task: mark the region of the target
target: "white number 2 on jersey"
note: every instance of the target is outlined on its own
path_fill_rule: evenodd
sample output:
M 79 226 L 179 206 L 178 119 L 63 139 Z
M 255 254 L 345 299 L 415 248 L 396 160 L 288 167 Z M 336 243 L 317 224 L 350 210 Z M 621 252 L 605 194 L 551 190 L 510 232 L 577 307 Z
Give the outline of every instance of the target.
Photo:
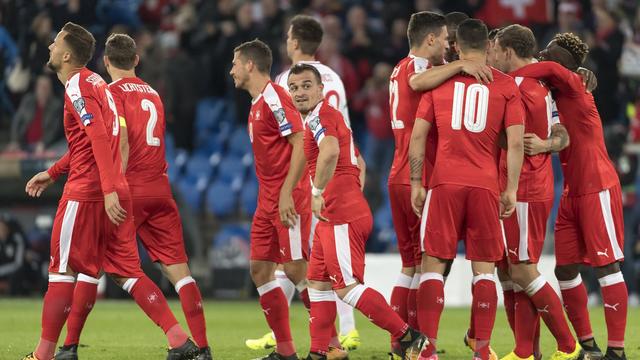
M 463 122 L 463 109 L 464 111 L 464 126 L 468 131 L 476 133 L 482 132 L 486 128 L 489 94 L 489 90 L 485 85 L 479 84 L 473 84 L 466 88 L 466 96 L 465 93 L 466 84 L 459 82 L 455 82 L 454 87 L 454 91 L 452 111 L 452 120 L 451 125 L 453 130 L 460 130 Z
M 391 119 L 391 125 L 392 129 L 404 129 L 404 121 L 397 119 L 397 111 L 399 102 L 398 85 L 397 80 L 391 80 L 389 84 L 390 97 L 391 113 L 392 118 Z
M 148 111 L 150 113 L 146 128 L 146 141 L 149 146 L 160 146 L 160 140 L 158 137 L 154 137 L 153 132 L 157 123 L 157 111 L 155 106 L 153 102 L 147 99 L 143 99 L 141 102 L 141 106 L 144 111 Z

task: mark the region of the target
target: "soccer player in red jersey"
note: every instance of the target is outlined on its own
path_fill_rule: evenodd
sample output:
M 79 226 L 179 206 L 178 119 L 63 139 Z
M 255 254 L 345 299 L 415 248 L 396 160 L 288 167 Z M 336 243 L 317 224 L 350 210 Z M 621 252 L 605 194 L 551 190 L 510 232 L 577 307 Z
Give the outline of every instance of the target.
M 248 130 L 254 152 L 256 171 L 259 184 L 258 207 L 254 215 L 251 232 L 251 275 L 260 296 L 260 303 L 268 323 L 276 338 L 276 350 L 263 359 L 297 359 L 290 329 L 288 303 L 285 295 L 274 276 L 274 272 L 278 262 L 284 263 L 285 273 L 301 292 L 305 306 L 309 307 L 308 292 L 306 288 L 306 275 L 308 252 L 308 236 L 311 224 L 310 187 L 308 178 L 303 176 L 305 165 L 303 145 L 303 124 L 300 115 L 296 110 L 287 91 L 272 81 L 269 76 L 272 62 L 271 49 L 259 39 L 241 44 L 234 51 L 233 65 L 230 73 L 236 87 L 248 91 L 253 99 L 248 121 Z
M 417 327 L 416 298 L 420 275 L 419 220 L 411 207 L 408 156 L 408 149 L 416 111 L 422 91 L 433 88 L 459 72 L 464 71 L 486 81 L 491 77 L 491 73 L 485 65 L 467 61 L 458 61 L 443 65 L 448 39 L 445 17 L 432 12 L 420 12 L 412 15 L 409 22 L 407 33 L 411 49 L 409 55 L 400 61 L 395 67 L 390 78 L 389 86 L 390 92 L 390 117 L 395 139 L 395 152 L 388 182 L 391 210 L 398 241 L 398 246 L 402 261 L 402 269 L 391 296 L 391 306 L 406 321 L 412 326 Z M 430 162 L 425 170 L 428 178 L 435 151 L 436 136 L 434 131 L 428 140 Z M 392 344 L 392 351 L 397 348 L 397 344 Z
M 511 77 L 493 69 L 493 81 L 486 85 L 477 83 L 472 77 L 457 75 L 422 96 L 412 134 L 409 153 L 413 209 L 421 218 L 422 272 L 419 291 L 418 312 L 420 327 L 429 340 L 429 345 L 422 352 L 420 359 L 437 359 L 436 348 L 438 325 L 444 305 L 444 282 L 443 275 L 449 260 L 455 258 L 458 240 L 464 238 L 467 258 L 472 261 L 474 290 L 472 303 L 475 322 L 475 358 L 489 360 L 489 342 L 495 318 L 497 303 L 496 285 L 494 279 L 495 262 L 503 258 L 504 246 L 500 219 L 509 216 L 515 209 L 518 180 L 523 159 L 523 145 L 524 113 L 517 85 Z M 488 39 L 487 28 L 480 20 L 470 19 L 460 23 L 457 32 L 457 45 L 461 58 L 486 64 Z M 438 141 L 435 162 L 427 193 L 423 185 L 423 168 L 426 140 L 432 126 L 438 130 Z M 501 195 L 498 181 L 500 152 L 499 137 L 506 131 L 508 182 Z
M 197 349 L 177 322 L 160 290 L 140 269 L 128 186 L 121 168 L 121 158 L 118 150 L 119 128 L 116 107 L 107 85 L 102 78 L 85 67 L 95 50 L 95 39 L 87 30 L 73 23 L 66 23 L 50 46 L 49 67 L 54 70 L 65 87 L 64 120 L 65 132 L 69 145 L 69 151 L 47 171 L 36 174 L 25 186 L 29 196 L 38 196 L 64 172 L 69 174 L 54 222 L 51 241 L 51 260 L 49 268 L 49 287 L 44 299 L 41 337 L 37 347 L 26 359 L 51 359 L 62 327 L 72 309 L 72 300 L 84 310 L 94 302 L 98 275 L 101 269 L 110 274 L 118 284 L 126 288 L 149 317 L 165 331 L 171 348 L 167 359 L 190 359 Z M 74 350 L 66 359 L 78 359 Z
M 624 351 L 624 341 L 627 313 L 628 292 L 619 265 L 624 260 L 623 249 L 624 240 L 621 186 L 615 169 L 608 156 L 603 137 L 602 123 L 592 95 L 586 91 L 582 77 L 575 72 L 584 60 L 588 52 L 588 46 L 572 33 L 557 34 L 540 55 L 542 62 L 525 66 L 513 75 L 537 78 L 546 82 L 552 88 L 563 123 L 572 139 L 570 146 L 560 153 L 565 183 L 565 187 L 560 205 L 555 229 L 556 273 L 560 286 L 565 309 L 582 347 L 593 358 L 601 358 L 602 354 L 593 337 L 587 306 L 587 293 L 579 273 L 582 263 L 594 268 L 600 284 L 608 333 L 608 346 L 605 358 L 611 360 L 626 359 Z M 549 151 L 544 147 L 549 143 L 533 136 L 524 143 L 533 153 Z
M 538 323 L 541 316 L 556 339 L 559 347 L 553 359 L 576 359 L 580 354 L 580 349 L 572 335 L 564 315 L 560 299 L 551 286 L 537 269 L 537 263 L 542 252 L 546 233 L 546 226 L 553 202 L 554 192 L 553 172 L 550 152 L 558 152 L 569 146 L 569 137 L 565 128 L 559 121 L 558 113 L 550 91 L 544 84 L 533 78 L 516 76 L 515 80 L 521 93 L 525 111 L 525 139 L 534 135 L 548 142 L 548 151 L 535 155 L 525 156 L 522 170 L 520 175 L 515 214 L 503 219 L 507 250 L 507 257 L 501 265 L 503 269 L 513 279 L 515 293 L 514 320 L 515 348 L 513 352 L 506 356 L 503 360 L 527 359 L 534 355 L 534 342 L 537 326 L 531 325 Z M 511 25 L 498 32 L 495 39 L 492 63 L 496 68 L 510 74 L 522 67 L 532 63 L 536 45 L 536 41 L 532 31 L 528 28 L 520 25 Z M 506 180 L 506 157 L 502 156 L 501 181 L 504 187 Z
M 308 64 L 297 64 L 291 68 L 289 75 L 289 90 L 298 109 L 305 119 L 304 148 L 310 175 L 313 181 L 311 206 L 314 214 L 320 221 L 315 230 L 308 275 L 310 283 L 309 292 L 311 303 L 310 326 L 312 342 L 308 360 L 325 359 L 332 336 L 336 314 L 335 293 L 348 304 L 358 309 L 376 325 L 388 331 L 395 340 L 399 342 L 407 358 L 415 359 L 425 339 L 420 333 L 414 330 L 394 312 L 379 292 L 363 285 L 364 273 L 364 247 L 372 228 L 372 215 L 360 187 L 359 170 L 352 135 L 340 112 L 324 100 L 321 76 L 316 68 Z
M 135 41 L 126 34 L 113 34 L 106 42 L 104 61 L 107 70 L 113 81 L 109 86 L 119 117 L 121 155 L 133 203 L 135 227 L 148 253 L 153 260 L 160 263 L 163 271 L 174 286 L 180 298 L 187 321 L 196 342 L 200 349 L 197 359 L 211 359 L 210 350 L 207 343 L 205 321 L 200 292 L 194 280 L 190 275 L 182 235 L 182 227 L 177 207 L 173 199 L 166 171 L 167 165 L 165 160 L 164 133 L 165 125 L 163 104 L 156 91 L 136 76 L 134 70 L 138 60 Z M 75 301 L 67 323 L 67 335 L 63 348 L 77 347 L 81 330 L 92 306 L 85 306 L 84 309 L 75 309 L 82 304 Z

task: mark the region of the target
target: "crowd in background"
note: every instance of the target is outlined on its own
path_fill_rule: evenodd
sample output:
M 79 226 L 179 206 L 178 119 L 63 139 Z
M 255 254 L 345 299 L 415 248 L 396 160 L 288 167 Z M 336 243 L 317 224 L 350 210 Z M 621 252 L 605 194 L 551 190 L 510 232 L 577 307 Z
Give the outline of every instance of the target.
M 159 91 L 164 101 L 169 132 L 178 148 L 189 154 L 198 143 L 194 124 L 198 102 L 205 98 L 222 99 L 231 110 L 231 127 L 243 127 L 247 119 L 250 99 L 246 92 L 235 89 L 228 73 L 235 45 L 258 37 L 272 48 L 274 57 L 273 76 L 290 66 L 284 47 L 288 21 L 295 14 L 304 13 L 317 17 L 323 25 L 325 34 L 317 58 L 341 75 L 346 88 L 354 134 L 368 163 L 367 195 L 374 209 L 384 202 L 381 192 L 393 157 L 393 135 L 388 117 L 388 79 L 394 65 L 408 53 L 406 31 L 410 13 L 426 10 L 440 12 L 460 11 L 484 19 L 491 28 L 515 21 L 531 26 L 542 47 L 558 32 L 573 32 L 580 35 L 591 48 L 585 67 L 595 71 L 599 84 L 594 94 L 604 125 L 609 153 L 618 170 L 624 190 L 627 250 L 626 278 L 634 283 L 629 286 L 630 292 L 637 292 L 637 279 L 627 274 L 637 272 L 640 250 L 637 231 L 640 220 L 640 201 L 636 206 L 637 152 L 632 145 L 640 140 L 640 4 L 634 0 L 557 0 L 549 3 L 545 0 L 513 1 L 511 6 L 495 0 L 216 0 L 0 0 L 0 157 L 54 157 L 66 151 L 61 119 L 63 88 L 55 76 L 45 65 L 49 57 L 48 46 L 65 22 L 72 21 L 88 28 L 97 39 L 96 53 L 89 67 L 107 77 L 101 60 L 104 41 L 111 32 L 126 32 L 136 39 L 140 61 L 136 74 Z M 3 218 L 0 222 L 0 252 L 13 254 L 20 249 L 23 259 L 14 264 L 6 254 L 0 253 L 0 261 L 13 264 L 7 269 L 23 268 L 26 279 L 36 266 L 31 262 L 47 253 L 30 250 L 18 225 Z M 7 278 L 0 263 L 0 291 Z M 502 16 L 500 12 L 509 10 L 509 16 Z

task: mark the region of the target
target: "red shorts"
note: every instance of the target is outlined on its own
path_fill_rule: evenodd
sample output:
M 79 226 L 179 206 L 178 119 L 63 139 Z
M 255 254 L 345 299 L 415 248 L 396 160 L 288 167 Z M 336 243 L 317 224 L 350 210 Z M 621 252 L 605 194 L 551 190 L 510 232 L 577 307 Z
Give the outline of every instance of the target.
M 513 215 L 503 220 L 507 249 L 507 253 L 510 263 L 515 264 L 523 262 L 534 263 L 538 263 L 541 254 L 543 249 L 546 232 L 547 221 L 553 204 L 553 200 L 540 202 L 517 202 L 515 211 Z
M 78 201 L 61 199 L 58 206 L 53 225 L 51 239 L 49 272 L 56 273 L 64 273 L 70 270 L 78 273 L 82 273 L 95 278 L 99 274 L 105 254 L 106 243 L 103 235 L 106 223 L 109 221 L 102 201 Z
M 124 200 L 120 199 L 120 206 L 127 211 L 127 216 L 124 222 L 119 225 L 114 224 L 105 216 L 107 222 L 105 232 L 106 250 L 103 265 L 103 269 L 106 273 L 128 278 L 138 278 L 144 275 L 141 269 L 137 244 L 132 204 L 131 200 Z
M 168 265 L 187 263 L 188 259 L 185 249 L 183 238 L 182 226 L 180 216 L 175 201 L 171 198 L 139 198 L 133 200 L 134 215 L 135 227 L 143 245 L 153 261 Z
M 302 213 L 298 214 L 298 219 L 294 228 L 288 228 L 281 223 L 279 214 L 268 215 L 258 209 L 254 215 L 251 228 L 251 252 L 250 256 L 251 260 L 258 260 L 285 263 L 302 259 L 308 259 L 309 245 L 309 237 L 311 225 L 311 212 Z
M 333 289 L 342 289 L 357 282 L 364 283 L 365 251 L 365 244 L 372 230 L 373 222 L 373 216 L 369 215 L 349 223 L 337 225 L 319 221 L 314 236 L 314 245 L 307 273 L 307 278 L 314 281 L 331 282 Z
M 411 189 L 410 185 L 398 184 L 389 184 L 388 186 L 393 223 L 397 237 L 398 248 L 401 258 L 403 267 L 410 267 L 419 266 L 421 262 L 420 233 L 420 220 L 413 211 L 411 204 Z
M 483 261 L 492 262 L 500 260 L 504 253 L 504 242 L 503 233 L 499 217 L 499 200 L 496 194 L 487 189 L 457 185 L 443 184 L 428 191 L 422 217 L 420 230 L 422 249 L 427 255 L 443 259 L 455 259 L 459 239 L 464 239 L 467 259 L 473 261 Z
M 619 185 L 600 192 L 571 197 L 563 194 L 561 201 L 555 226 L 555 248 L 557 265 L 564 265 L 585 263 L 595 267 L 604 266 L 624 259 L 623 249 L 624 245 L 624 228 L 621 189 Z

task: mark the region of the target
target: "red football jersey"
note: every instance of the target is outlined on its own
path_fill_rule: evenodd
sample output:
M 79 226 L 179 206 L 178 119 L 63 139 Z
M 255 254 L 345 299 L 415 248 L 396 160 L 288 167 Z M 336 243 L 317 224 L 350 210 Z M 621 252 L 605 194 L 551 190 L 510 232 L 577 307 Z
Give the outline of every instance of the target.
M 361 185 L 359 177 L 360 171 L 358 167 L 351 130 L 347 126 L 340 112 L 334 108 L 325 101 L 321 101 L 305 118 L 304 150 L 311 178 L 315 179 L 317 161 L 319 153 L 319 146 L 325 137 L 330 136 L 334 137 L 338 140 L 340 151 L 334 174 L 328 183 L 323 194 L 326 208 L 322 213 L 332 224 L 345 224 L 370 215 L 370 209 L 361 189 Z
M 119 147 L 119 128 L 117 110 L 112 96 L 105 81 L 97 74 L 83 67 L 79 72 L 70 77 L 65 84 L 64 121 L 64 128 L 69 147 L 68 152 L 55 164 L 48 170 L 53 178 L 57 178 L 61 173 L 69 172 L 68 178 L 64 188 L 63 199 L 69 199 L 87 201 L 104 199 L 104 195 L 118 190 L 119 197 L 129 198 L 129 193 L 126 181 L 122 171 Z
M 270 212 L 277 211 L 280 191 L 289 169 L 292 148 L 285 136 L 304 130 L 301 115 L 294 106 L 290 96 L 285 89 L 270 81 L 257 98 L 253 99 L 248 121 L 248 130 L 254 154 L 256 172 L 259 184 L 258 208 Z M 298 199 L 294 198 L 297 210 L 310 208 L 310 186 L 309 179 L 303 175 L 296 189 L 303 189 L 304 196 Z
M 560 153 L 566 187 L 569 192 L 569 196 L 577 196 L 601 191 L 619 184 L 619 179 L 605 147 L 602 125 L 592 94 L 586 92 L 581 77 L 555 62 L 542 62 L 528 65 L 516 71 L 513 75 L 536 78 L 545 81 L 554 91 L 554 96 L 563 122 L 572 140 L 570 146 Z
M 172 195 L 167 174 L 168 167 L 165 155 L 164 135 L 166 126 L 163 103 L 157 92 L 149 85 L 137 77 L 131 78 L 122 78 L 110 84 L 109 88 L 113 95 L 119 116 L 124 119 L 129 143 L 129 155 L 126 172 L 126 176 L 131 192 L 131 196 L 135 198 L 148 197 L 171 197 Z
M 499 193 L 499 161 L 501 150 L 498 143 L 500 134 L 506 127 L 524 124 L 524 113 L 520 94 L 514 79 L 492 68 L 494 81 L 487 85 L 480 84 L 472 77 L 460 75 L 455 76 L 436 88 L 427 92 L 422 96 L 416 116 L 432 123 L 438 132 L 438 142 L 434 170 L 428 187 L 432 188 L 441 184 L 451 184 L 483 188 Z
M 419 102 L 422 93 L 414 91 L 409 84 L 409 80 L 414 75 L 425 71 L 432 66 L 427 59 L 410 55 L 398 62 L 391 75 L 389 85 L 390 118 L 395 140 L 395 148 L 394 157 L 388 181 L 391 184 L 410 184 L 410 176 L 408 158 L 409 144 Z M 438 132 L 434 131 L 429 134 L 427 141 L 427 156 L 428 160 L 425 164 L 425 180 L 431 173 L 431 167 L 434 160 Z
M 551 126 L 560 122 L 556 105 L 548 88 L 541 82 L 535 79 L 516 76 L 515 81 L 520 90 L 525 112 L 525 133 L 535 133 L 540 139 L 546 139 L 550 136 Z M 538 202 L 552 200 L 554 196 L 553 170 L 551 160 L 551 154 L 543 153 L 533 156 L 525 156 L 519 182 L 517 198 L 521 202 Z M 506 151 L 502 151 L 501 164 L 501 185 L 503 189 L 506 185 L 507 175 Z

